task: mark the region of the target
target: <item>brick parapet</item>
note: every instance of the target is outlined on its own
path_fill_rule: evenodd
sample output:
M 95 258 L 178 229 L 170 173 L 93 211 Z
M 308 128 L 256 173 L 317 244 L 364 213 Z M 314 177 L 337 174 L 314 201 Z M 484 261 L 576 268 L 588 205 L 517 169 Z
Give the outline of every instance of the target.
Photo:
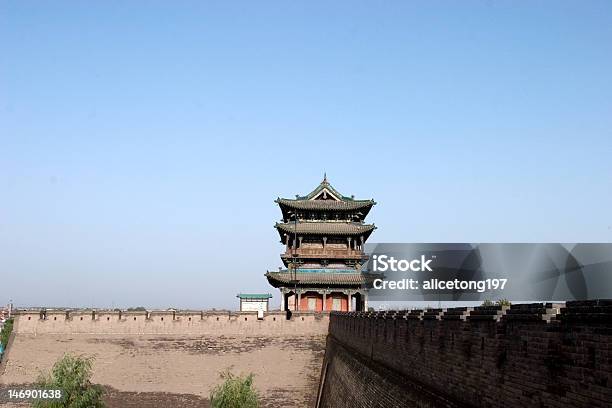
M 512 406 L 557 407 L 606 407 L 612 405 L 612 300 L 572 301 L 564 304 L 542 303 L 513 305 L 509 307 L 494 307 L 458 308 L 417 312 L 370 312 L 332 313 L 330 319 L 330 340 L 397 373 L 412 382 L 421 384 L 432 392 L 460 405 L 479 407 Z M 333 388 L 333 383 L 323 396 L 323 403 Z M 333 355 L 326 355 L 327 363 L 333 359 Z

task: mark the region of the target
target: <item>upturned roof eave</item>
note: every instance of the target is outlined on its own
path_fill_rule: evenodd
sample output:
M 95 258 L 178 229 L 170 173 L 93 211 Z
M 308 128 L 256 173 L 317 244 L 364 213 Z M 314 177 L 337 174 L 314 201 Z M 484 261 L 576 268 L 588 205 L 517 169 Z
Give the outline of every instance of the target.
M 298 222 L 298 234 L 313 235 L 333 235 L 352 236 L 365 234 L 369 234 L 377 228 L 374 224 L 357 224 L 332 221 L 327 222 Z M 323 226 L 331 227 L 344 224 L 356 225 L 358 229 L 354 231 L 334 231 L 330 229 L 328 230 L 324 228 L 322 231 L 300 231 L 300 225 L 306 225 L 308 224 L 315 224 Z M 292 222 L 287 223 L 277 223 L 273 226 L 279 233 L 283 232 L 288 233 L 295 233 Z
M 338 201 L 334 200 L 321 200 L 299 199 L 295 199 L 277 198 L 274 202 L 280 206 L 282 211 L 285 208 L 294 209 L 298 209 L 320 211 L 353 211 L 359 209 L 367 209 L 368 212 L 376 203 L 373 199 L 365 200 Z M 323 204 L 330 208 L 319 208 Z
M 322 286 L 355 286 L 360 287 L 366 284 L 375 278 L 379 276 L 370 274 L 357 272 L 353 273 L 313 273 L 297 273 L 298 278 L 296 282 L 298 286 L 313 286 L 317 285 Z M 286 286 L 292 283 L 291 279 L 291 274 L 284 271 L 282 272 L 267 272 L 265 275 L 271 285 L 275 287 Z M 300 280 L 300 275 L 302 275 Z

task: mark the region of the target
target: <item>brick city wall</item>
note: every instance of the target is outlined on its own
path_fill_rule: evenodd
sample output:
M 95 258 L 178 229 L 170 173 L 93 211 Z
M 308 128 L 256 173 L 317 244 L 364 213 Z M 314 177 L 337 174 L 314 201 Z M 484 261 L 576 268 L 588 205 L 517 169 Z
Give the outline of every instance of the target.
M 128 312 L 79 310 L 75 311 L 51 310 L 44 313 L 36 310 L 16 312 L 14 332 L 18 334 L 102 334 L 135 335 L 140 334 L 203 335 L 322 335 L 328 334 L 329 315 L 321 313 L 294 313 L 289 321 L 285 314 L 280 312 L 265 313 L 263 319 L 258 319 L 256 312 L 235 312 L 165 311 L 142 311 Z
M 318 400 L 318 407 L 437 407 L 441 406 L 482 407 L 612 407 L 612 300 L 568 302 L 564 304 L 539 304 L 470 308 L 436 309 L 419 311 L 332 313 Z

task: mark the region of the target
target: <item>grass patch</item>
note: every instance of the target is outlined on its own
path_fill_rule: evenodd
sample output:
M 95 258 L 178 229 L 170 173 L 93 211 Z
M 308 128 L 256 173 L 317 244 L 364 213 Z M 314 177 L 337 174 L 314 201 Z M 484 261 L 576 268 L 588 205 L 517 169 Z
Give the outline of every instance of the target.
M 246 376 L 234 376 L 230 371 L 226 371 L 220 374 L 224 382 L 213 389 L 210 398 L 212 408 L 259 408 L 257 392 L 253 387 L 253 373 Z
M 55 363 L 50 373 L 41 375 L 36 384 L 37 388 L 46 389 L 61 389 L 64 397 L 60 400 L 41 400 L 35 401 L 32 405 L 33 408 L 104 408 L 104 404 L 102 399 L 103 389 L 101 386 L 91 383 L 90 379 L 92 374 L 93 358 L 87 357 L 77 356 L 67 353 Z

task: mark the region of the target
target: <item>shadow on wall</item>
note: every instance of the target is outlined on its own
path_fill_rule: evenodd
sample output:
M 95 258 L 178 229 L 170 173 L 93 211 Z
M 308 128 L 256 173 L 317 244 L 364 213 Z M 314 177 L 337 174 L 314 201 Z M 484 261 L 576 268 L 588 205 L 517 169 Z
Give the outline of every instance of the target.
M 608 407 L 612 401 L 612 365 L 608 364 L 612 356 L 612 300 L 570 301 L 565 304 L 523 304 L 519 305 L 389 312 L 332 313 L 317 407 L 413 407 L 450 406 L 487 407 L 502 406 L 543 407 Z

